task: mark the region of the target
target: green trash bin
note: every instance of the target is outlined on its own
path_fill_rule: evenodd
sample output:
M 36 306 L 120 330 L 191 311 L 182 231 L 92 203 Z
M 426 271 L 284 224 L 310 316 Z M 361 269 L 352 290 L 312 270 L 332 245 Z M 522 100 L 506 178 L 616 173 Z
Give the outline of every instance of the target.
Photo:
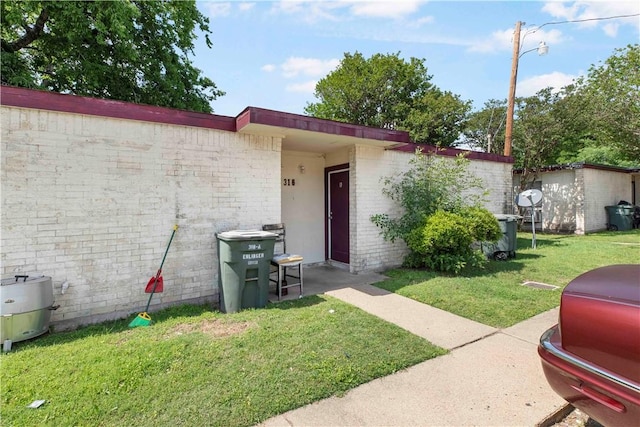
M 494 215 L 498 221 L 503 236 L 495 243 L 487 242 L 483 242 L 482 246 L 483 252 L 487 257 L 498 260 L 505 260 L 516 257 L 517 239 L 517 221 L 520 217 L 518 215 L 500 214 L 494 214 Z
M 606 223 L 607 230 L 614 231 L 622 231 L 631 230 L 633 227 L 633 221 L 634 205 L 615 205 L 613 206 L 604 206 L 607 213 L 608 222 Z
M 234 230 L 217 234 L 219 262 L 219 276 L 220 310 L 225 313 L 233 313 L 246 308 L 261 308 L 266 306 L 268 299 L 270 263 L 273 256 L 276 234 L 268 232 L 255 230 Z

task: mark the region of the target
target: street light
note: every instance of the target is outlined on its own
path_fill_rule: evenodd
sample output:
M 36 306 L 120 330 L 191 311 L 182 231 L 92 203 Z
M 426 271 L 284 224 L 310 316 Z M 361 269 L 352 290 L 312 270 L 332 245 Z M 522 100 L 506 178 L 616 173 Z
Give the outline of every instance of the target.
M 512 65 L 509 94 L 507 102 L 507 113 L 505 129 L 505 137 L 504 156 L 511 156 L 513 122 L 517 75 L 519 58 L 526 53 L 537 50 L 539 55 L 544 55 L 548 53 L 549 48 L 542 40 L 538 47 L 520 53 L 520 36 L 522 21 L 517 21 L 515 27 L 513 47 Z

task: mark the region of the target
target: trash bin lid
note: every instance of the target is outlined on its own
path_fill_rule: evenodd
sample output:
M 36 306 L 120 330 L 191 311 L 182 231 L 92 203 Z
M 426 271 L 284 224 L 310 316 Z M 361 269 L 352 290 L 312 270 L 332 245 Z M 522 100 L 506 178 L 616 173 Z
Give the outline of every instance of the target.
M 250 240 L 271 239 L 275 239 L 277 236 L 277 234 L 265 231 L 259 230 L 232 230 L 224 232 L 217 233 L 217 238 L 224 240 Z
M 494 214 L 494 215 L 498 221 L 505 221 L 509 222 L 516 221 L 521 218 L 521 216 L 512 214 Z

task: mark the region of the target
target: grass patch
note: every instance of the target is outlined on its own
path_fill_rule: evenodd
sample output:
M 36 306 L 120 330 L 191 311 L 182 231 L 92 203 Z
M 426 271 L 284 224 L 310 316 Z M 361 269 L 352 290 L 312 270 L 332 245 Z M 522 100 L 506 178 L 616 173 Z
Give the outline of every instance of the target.
M 516 258 L 508 261 L 493 261 L 484 269 L 467 269 L 457 276 L 450 276 L 422 270 L 398 269 L 385 272 L 391 279 L 375 284 L 379 287 L 456 314 L 495 327 L 507 327 L 559 305 L 561 290 L 575 277 L 594 268 L 606 265 L 636 263 L 640 262 L 640 229 L 624 232 L 606 232 L 581 236 L 573 235 L 537 235 L 537 249 L 531 249 L 531 233 L 518 233 Z M 560 287 L 555 291 L 529 288 L 521 285 L 526 281 L 540 282 Z
M 128 328 L 129 319 L 87 327 L 73 332 L 50 334 L 31 341 L 14 344 L 14 351 L 1 356 L 0 382 L 2 391 L 0 412 L 3 426 L 61 425 L 114 426 L 153 425 L 192 426 L 196 425 L 249 426 L 279 414 L 329 396 L 343 393 L 358 385 L 445 353 L 443 349 L 341 301 L 327 296 L 310 296 L 299 300 L 270 305 L 266 309 L 248 310 L 233 314 L 222 314 L 204 306 L 180 306 L 153 314 L 154 323 L 150 327 Z M 25 407 L 36 399 L 46 399 L 46 404 L 36 410 Z

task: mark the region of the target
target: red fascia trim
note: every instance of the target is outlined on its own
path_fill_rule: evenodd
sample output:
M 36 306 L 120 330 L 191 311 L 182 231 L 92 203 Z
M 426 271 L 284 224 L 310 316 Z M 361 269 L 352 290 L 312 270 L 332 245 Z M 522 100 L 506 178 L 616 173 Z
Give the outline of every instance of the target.
M 409 134 L 405 131 L 387 130 L 317 118 L 254 107 L 248 107 L 237 117 L 236 126 L 238 130 L 250 124 L 258 124 L 277 127 L 344 136 L 348 136 L 366 139 L 403 143 L 410 143 Z
M 235 132 L 235 118 L 231 117 L 139 104 L 112 100 L 93 98 L 8 86 L 2 86 L 0 92 L 0 105 L 64 112 L 150 122 L 207 128 Z
M 465 154 L 468 159 L 473 160 L 480 160 L 504 163 L 514 163 L 514 159 L 512 157 L 499 155 L 498 154 L 470 151 L 454 148 L 440 148 L 430 145 L 411 143 L 411 144 L 394 148 L 395 151 L 414 152 L 420 147 L 424 153 L 434 153 L 445 156 L 454 157 L 460 154 Z
M 541 167 L 537 169 L 537 172 L 550 172 L 566 170 L 583 169 L 591 169 L 609 171 L 613 172 L 628 173 L 634 173 L 640 171 L 640 169 L 636 168 L 629 168 L 618 166 L 602 165 L 579 162 L 575 163 L 566 164 L 558 165 L 550 165 Z M 523 173 L 523 169 L 517 169 L 513 171 L 513 175 L 518 175 Z

